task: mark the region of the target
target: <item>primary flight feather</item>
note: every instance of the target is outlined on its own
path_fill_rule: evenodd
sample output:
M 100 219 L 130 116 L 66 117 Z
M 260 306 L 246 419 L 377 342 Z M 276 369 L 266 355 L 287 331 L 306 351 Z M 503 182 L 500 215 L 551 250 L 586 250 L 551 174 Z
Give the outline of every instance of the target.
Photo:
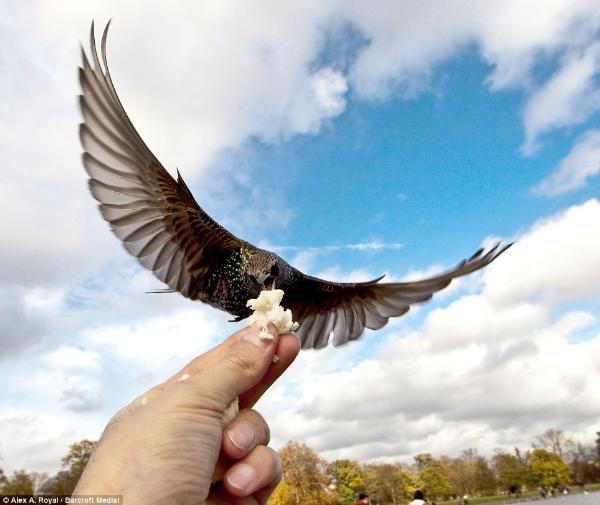
M 453 279 L 484 267 L 512 245 L 499 243 L 485 252 L 482 248 L 447 272 L 418 281 L 382 284 L 381 278 L 359 283 L 337 283 L 305 275 L 272 252 L 258 248 L 235 236 L 210 217 L 198 204 L 178 172 L 176 181 L 151 152 L 135 129 L 118 97 L 109 72 L 106 55 L 107 24 L 102 37 L 101 47 L 102 63 L 97 53 L 93 23 L 90 35 L 91 64 L 83 50 L 79 78 L 81 86 L 80 105 L 84 121 L 80 126 L 80 139 L 84 150 L 83 163 L 89 177 L 89 188 L 111 230 L 123 242 L 125 249 L 171 289 L 193 300 L 200 300 L 235 316 L 237 321 L 248 317 L 252 311 L 246 305 L 248 299 L 257 297 L 261 290 L 275 286 L 284 291 L 283 306 L 291 310 L 300 327 L 297 332 L 303 348 L 320 348 L 326 346 L 331 335 L 335 346 L 359 338 L 365 328 L 376 330 L 386 325 L 390 318 L 404 315 L 413 304 L 429 300 L 434 293 L 448 286 Z

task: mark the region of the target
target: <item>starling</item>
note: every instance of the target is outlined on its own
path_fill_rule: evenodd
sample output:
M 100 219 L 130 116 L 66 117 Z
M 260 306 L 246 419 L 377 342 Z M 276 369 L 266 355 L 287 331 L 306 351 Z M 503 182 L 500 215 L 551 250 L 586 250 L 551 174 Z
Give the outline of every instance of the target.
M 235 316 L 234 322 L 250 316 L 247 300 L 258 296 L 261 290 L 276 287 L 284 291 L 283 306 L 292 310 L 294 319 L 301 324 L 297 332 L 303 348 L 323 348 L 331 336 L 335 346 L 360 338 L 365 328 L 376 330 L 386 325 L 390 318 L 403 316 L 413 304 L 429 300 L 434 293 L 448 286 L 453 279 L 475 271 L 490 263 L 511 245 L 499 243 L 487 251 L 480 250 L 445 273 L 418 281 L 386 283 L 380 282 L 383 277 L 360 283 L 336 283 L 303 274 L 273 252 L 261 249 L 235 236 L 210 217 L 197 203 L 178 171 L 176 181 L 165 169 L 146 145 L 132 124 L 118 97 L 109 72 L 106 55 L 107 24 L 101 43 L 102 65 L 98 56 L 93 23 L 90 35 L 92 66 L 83 50 L 79 77 L 82 93 L 79 98 L 83 120 L 79 132 L 83 150 L 83 164 L 89 176 L 89 188 L 111 230 L 123 242 L 125 249 L 167 286 L 166 292 L 178 292 L 192 300 L 200 300 Z

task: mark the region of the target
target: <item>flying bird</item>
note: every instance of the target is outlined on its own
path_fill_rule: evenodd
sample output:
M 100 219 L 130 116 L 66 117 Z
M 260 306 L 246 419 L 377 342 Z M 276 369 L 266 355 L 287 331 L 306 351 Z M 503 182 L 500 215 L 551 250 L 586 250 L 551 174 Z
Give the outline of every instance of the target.
M 413 304 L 427 301 L 436 292 L 448 286 L 453 279 L 473 272 L 489 264 L 509 247 L 511 243 L 498 243 L 488 250 L 481 249 L 446 272 L 419 281 L 383 283 L 380 277 L 367 282 L 349 283 L 332 282 L 304 274 L 273 252 L 261 249 L 235 236 L 208 215 L 198 204 L 178 171 L 176 181 L 167 171 L 149 149 L 132 124 L 115 90 L 108 67 L 106 53 L 107 24 L 102 37 L 101 46 L 102 64 L 97 51 L 93 23 L 90 36 L 91 64 L 82 47 L 82 65 L 79 69 L 81 92 L 79 101 L 83 119 L 79 131 L 83 150 L 83 164 L 89 176 L 89 188 L 111 230 L 123 243 L 125 249 L 167 286 L 166 292 L 178 292 L 192 300 L 199 300 L 233 315 L 238 322 L 252 313 L 246 304 L 248 299 L 257 297 L 261 290 L 276 287 L 284 291 L 283 306 L 291 310 L 295 320 L 301 324 L 297 332 L 303 348 L 323 348 L 332 336 L 333 345 L 340 345 L 360 337 L 366 328 L 377 330 L 386 325 L 390 318 L 403 316 Z

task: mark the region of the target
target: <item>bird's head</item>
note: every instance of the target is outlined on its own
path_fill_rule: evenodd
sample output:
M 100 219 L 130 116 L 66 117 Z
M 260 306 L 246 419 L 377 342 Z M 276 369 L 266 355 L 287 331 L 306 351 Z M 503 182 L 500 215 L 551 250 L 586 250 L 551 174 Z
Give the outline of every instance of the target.
M 257 294 L 261 291 L 267 289 L 273 289 L 281 285 L 282 268 L 277 258 L 272 256 L 266 257 L 263 254 L 259 253 L 252 257 L 248 263 L 246 270 L 246 276 L 248 287 Z

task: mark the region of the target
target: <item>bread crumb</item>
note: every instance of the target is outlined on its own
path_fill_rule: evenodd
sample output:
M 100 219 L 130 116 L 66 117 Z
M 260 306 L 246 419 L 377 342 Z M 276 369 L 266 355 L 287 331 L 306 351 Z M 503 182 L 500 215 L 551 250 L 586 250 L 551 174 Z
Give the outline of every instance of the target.
M 148 401 L 149 400 L 145 397 L 140 400 L 140 403 L 142 407 L 143 407 L 147 405 Z
M 239 398 L 237 397 L 227 405 L 222 418 L 222 423 L 224 427 L 235 418 L 239 412 Z
M 293 323 L 291 310 L 283 308 L 280 304 L 283 298 L 284 294 L 283 290 L 276 289 L 270 290 L 262 290 L 257 299 L 251 299 L 247 301 L 247 306 L 254 310 L 253 314 L 246 319 L 248 326 L 257 323 L 261 329 L 260 333 L 260 337 L 266 339 L 273 339 L 273 336 L 269 333 L 268 328 L 269 323 L 273 324 L 276 328 L 278 333 L 285 333 L 297 329 L 299 325 L 295 321 Z
M 189 379 L 190 375 L 188 374 L 184 374 L 176 380 L 178 381 L 176 382 L 181 382 L 186 380 Z

